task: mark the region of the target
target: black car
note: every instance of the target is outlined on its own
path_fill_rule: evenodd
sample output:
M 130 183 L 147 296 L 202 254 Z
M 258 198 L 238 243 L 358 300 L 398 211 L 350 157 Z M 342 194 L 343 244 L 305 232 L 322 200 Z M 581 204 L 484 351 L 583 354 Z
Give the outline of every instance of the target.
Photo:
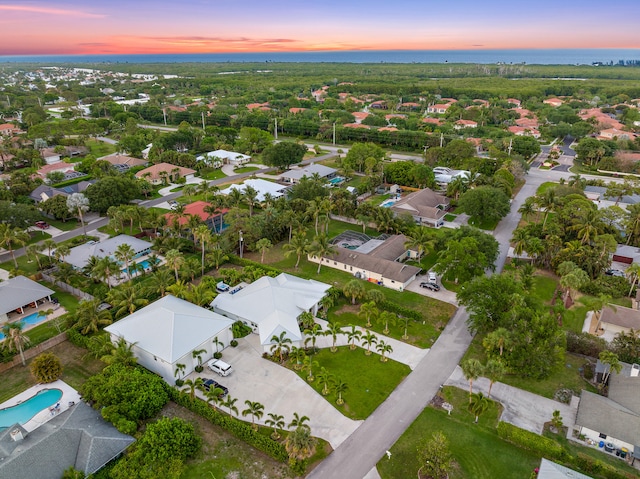
M 211 388 L 218 388 L 222 390 L 222 394 L 220 394 L 220 398 L 225 397 L 228 393 L 228 388 L 216 382 L 215 380 L 211 379 L 206 379 L 203 384 L 203 386 L 204 390 L 208 392 Z
M 440 287 L 440 286 L 435 283 L 429 282 L 421 282 L 420 285 L 420 287 L 428 289 L 434 291 L 439 291 Z
M 623 271 L 615 269 L 609 269 L 605 271 L 606 276 L 607 275 L 617 277 L 625 277 L 625 273 Z

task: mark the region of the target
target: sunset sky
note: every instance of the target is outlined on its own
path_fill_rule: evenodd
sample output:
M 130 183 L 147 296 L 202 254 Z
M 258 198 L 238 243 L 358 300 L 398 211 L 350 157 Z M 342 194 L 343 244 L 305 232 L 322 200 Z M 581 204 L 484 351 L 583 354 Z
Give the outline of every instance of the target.
M 161 0 L 58 1 L 0 0 L 0 55 L 167 53 L 193 53 L 330 50 L 411 50 L 555 48 L 640 48 L 638 21 L 640 17 L 640 0 L 617 0 L 606 2 L 591 0 L 540 0 L 533 2 L 494 0 L 452 0 L 444 1 L 422 0 L 326 0 L 319 2 L 300 0 L 195 0 L 188 2 Z

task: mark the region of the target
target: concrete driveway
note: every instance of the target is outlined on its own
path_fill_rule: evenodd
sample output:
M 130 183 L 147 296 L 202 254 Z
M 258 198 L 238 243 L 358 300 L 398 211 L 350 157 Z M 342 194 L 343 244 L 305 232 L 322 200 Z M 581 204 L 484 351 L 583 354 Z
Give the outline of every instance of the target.
M 362 422 L 348 419 L 293 372 L 268 360 L 262 358 L 262 348 L 259 343 L 259 337 L 253 333 L 246 337 L 238 340 L 238 348 L 228 347 L 224 350 L 222 359 L 232 365 L 234 371 L 229 377 L 220 377 L 206 368 L 202 373 L 192 373 L 188 378 L 202 377 L 214 379 L 229 389 L 229 395 L 239 399 L 236 403 L 241 419 L 250 420 L 250 416 L 242 418 L 242 410 L 246 408 L 245 400 L 257 401 L 265 406 L 263 418 L 257 422 L 264 425 L 269 413 L 281 414 L 287 424 L 291 421 L 294 412 L 309 417 L 312 434 L 328 441 L 331 445 L 335 449 L 355 431 Z
M 427 275 L 418 275 L 414 281 L 407 286 L 406 290 L 407 290 L 426 296 L 458 306 L 458 304 L 455 293 L 446 289 L 439 283 L 441 288 L 438 292 L 419 287 L 421 282 L 429 281 Z

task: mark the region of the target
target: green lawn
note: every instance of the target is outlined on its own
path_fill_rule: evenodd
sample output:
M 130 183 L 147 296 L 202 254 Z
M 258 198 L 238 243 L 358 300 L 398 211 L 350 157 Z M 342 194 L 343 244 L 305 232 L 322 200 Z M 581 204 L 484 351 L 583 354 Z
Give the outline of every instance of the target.
M 315 367 L 313 372 L 317 379 L 310 384 L 319 394 L 323 386 L 317 378 L 321 367 L 325 367 L 330 374 L 347 383 L 348 389 L 343 395 L 345 404 L 341 406 L 336 405 L 336 395 L 332 392 L 325 398 L 335 407 L 346 416 L 355 419 L 365 419 L 378 407 L 410 372 L 410 367 L 392 360 L 381 362 L 378 354 L 365 355 L 364 350 L 359 347 L 352 351 L 348 346 L 338 348 L 337 352 L 333 353 L 328 349 L 323 349 L 313 356 L 313 360 L 318 361 L 320 367 Z M 301 378 L 306 379 L 308 372 L 296 371 Z
M 483 230 L 492 231 L 495 229 L 500 220 L 487 220 L 471 216 L 468 221 L 468 224 Z
M 251 172 L 259 170 L 260 168 L 253 166 L 249 166 L 245 167 L 235 168 L 234 171 L 235 174 L 239 174 Z
M 51 235 L 43 230 L 39 230 L 37 231 L 31 231 L 29 232 L 30 238 L 25 244 L 25 246 L 37 243 L 41 241 L 43 241 L 49 238 L 51 238 Z
M 222 171 L 221 169 L 213 169 L 215 170 L 205 171 L 201 171 L 200 176 L 205 179 L 210 180 L 214 180 L 226 177 L 226 176 Z
M 116 146 L 108 143 L 96 140 L 86 140 L 85 145 L 89 148 L 90 152 L 89 153 L 97 158 L 111 154 L 116 151 Z
M 77 228 L 81 226 L 80 222 L 75 219 L 70 219 L 65 222 L 59 220 L 43 217 L 43 221 L 45 221 L 52 226 L 57 228 L 63 231 L 70 231 Z
M 458 215 L 450 214 L 445 214 L 444 219 L 444 221 L 450 222 L 454 220 L 457 216 Z
M 495 428 L 501 409 L 499 405 L 492 402 L 490 409 L 481 416 L 478 424 L 473 424 L 474 418 L 467 410 L 468 393 L 459 389 L 446 387 L 441 391 L 446 401 L 452 404 L 454 408 L 450 416 L 444 410 L 427 407 L 406 431 L 391 449 L 391 458 L 384 457 L 376 464 L 382 479 L 401 479 L 417 477 L 418 468 L 417 453 L 418 444 L 425 438 L 430 438 L 432 433 L 441 430 L 448 440 L 452 455 L 457 465 L 449 476 L 450 479 L 529 478 L 531 473 L 539 463 L 540 458 L 498 438 Z
M 545 193 L 547 190 L 555 187 L 559 184 L 555 182 L 543 182 L 538 188 L 536 192 L 537 195 L 541 195 Z

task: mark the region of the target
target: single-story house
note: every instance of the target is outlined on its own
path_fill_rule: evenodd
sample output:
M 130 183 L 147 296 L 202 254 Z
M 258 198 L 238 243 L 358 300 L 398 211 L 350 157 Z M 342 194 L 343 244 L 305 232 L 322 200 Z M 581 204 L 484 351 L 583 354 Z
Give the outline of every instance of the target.
M 562 99 L 556 98 L 551 98 L 543 100 L 543 103 L 546 104 L 550 105 L 554 107 L 558 107 L 565 103 L 564 102 Z
M 288 187 L 280 184 L 262 179 L 249 179 L 239 184 L 232 184 L 227 188 L 220 191 L 220 194 L 229 195 L 231 191 L 236 189 L 244 193 L 245 187 L 250 186 L 258 192 L 257 200 L 260 202 L 264 201 L 265 195 L 270 194 L 274 199 L 285 195 Z
M 103 160 L 108 162 L 114 166 L 126 166 L 130 168 L 142 166 L 145 166 L 149 163 L 148 160 L 142 159 L 137 158 L 122 154 L 118 153 L 113 154 L 109 155 L 99 158 L 99 160 Z
M 191 373 L 199 363 L 197 357 L 193 358 L 193 351 L 204 350 L 200 357 L 200 364 L 204 364 L 216 351 L 228 346 L 233 338 L 232 327 L 233 322 L 217 313 L 171 295 L 167 295 L 158 300 L 105 328 L 114 343 L 122 338 L 129 344 L 140 365 L 159 375 L 169 384 L 175 384 L 177 364 L 182 364 L 186 367 L 181 374 L 181 378 Z M 213 344 L 216 337 L 220 344 Z
M 98 180 L 91 180 L 89 181 L 81 181 L 77 183 L 58 188 L 55 188 L 44 184 L 39 186 L 29 194 L 29 197 L 35 201 L 33 202 L 39 203 L 47 200 L 55 196 L 60 195 L 67 197 L 74 193 L 82 193 L 92 184 Z
M 602 337 L 608 341 L 612 341 L 616 335 L 622 332 L 629 333 L 631 329 L 636 331 L 640 331 L 640 312 L 639 310 L 616 305 L 615 310 L 610 306 L 605 306 L 602 310 L 600 318 L 600 328 L 604 331 Z
M 429 105 L 427 108 L 427 113 L 431 113 L 442 114 L 446 113 L 446 112 L 451 105 L 450 103 L 448 104 L 437 104 Z
M 229 164 L 239 166 L 250 162 L 251 156 L 235 152 L 220 149 L 214 151 L 208 152 L 196 158 L 197 161 L 204 161 L 207 157 L 211 163 L 215 163 L 214 159 L 220 160 L 221 164 Z
M 531 136 L 535 138 L 540 138 L 541 134 L 536 128 L 521 126 L 513 125 L 515 126 L 509 126 L 507 130 L 517 136 Z
M 12 136 L 19 133 L 23 133 L 22 132 L 19 127 L 18 127 L 11 123 L 2 123 L 4 124 L 0 124 L 0 135 L 5 136 Z
M 611 140 L 615 139 L 628 140 L 634 140 L 636 136 L 634 133 L 620 130 L 616 128 L 611 128 L 607 129 L 604 129 L 599 132 L 598 137 L 601 139 L 607 139 Z
M 540 467 L 538 468 L 537 479 L 593 479 L 592 477 L 578 472 L 544 458 L 541 459 Z
M 12 426 L 0 431 L 0 476 L 7 478 L 59 479 L 67 468 L 72 467 L 87 476 L 92 475 L 121 454 L 136 440 L 132 437 L 120 432 L 111 424 L 103 419 L 99 411 L 95 410 L 83 402 L 79 402 L 32 431 L 28 432 L 18 424 Z
M 410 214 L 418 224 L 425 224 L 437 227 L 442 226 L 446 212 L 450 205 L 450 201 L 447 197 L 438 194 L 426 187 L 425 189 L 411 193 L 394 203 L 390 208 L 396 215 Z
M 440 184 L 447 185 L 455 179 L 459 177 L 466 179 L 470 179 L 471 175 L 470 171 L 466 170 L 457 170 L 446 167 L 435 167 L 433 170 L 435 177 L 435 181 Z
M 331 242 L 336 245 L 334 254 L 318 257 L 309 253 L 308 257 L 309 261 L 346 272 L 358 278 L 400 291 L 404 290 L 415 279 L 422 269 L 416 266 L 404 264 L 403 259 L 417 259 L 417 252 L 404 247 L 407 239 L 404 235 L 383 236 L 376 238 L 370 238 L 359 245 L 351 244 L 349 240 L 342 240 L 340 235 Z M 359 234 L 357 236 L 367 236 Z
M 603 396 L 583 390 L 577 411 L 576 424 L 580 434 L 597 443 L 601 441 L 612 444 L 615 449 L 625 449 L 636 458 L 640 456 L 640 366 L 636 364 L 630 365 L 622 362 L 622 370 L 618 373 L 613 372 L 609 377 L 608 397 Z
M 473 128 L 477 128 L 478 124 L 478 123 L 472 120 L 468 120 L 460 119 L 462 120 L 457 120 L 454 124 L 454 129 L 460 130 L 458 129 Z
M 280 175 L 280 180 L 293 184 L 297 183 L 304 177 L 310 179 L 317 174 L 320 178 L 329 179 L 336 176 L 337 170 L 320 164 L 311 164 L 306 166 L 298 168 L 293 168 Z
M 275 278 L 264 276 L 250 284 L 232 289 L 228 292 L 218 294 L 211 304 L 214 311 L 235 321 L 241 321 L 252 328 L 254 332 L 258 333 L 265 352 L 269 352 L 273 336 L 279 336 L 283 332 L 292 341 L 292 345 L 298 347 L 302 346 L 303 335 L 298 324 L 298 318 L 302 312 L 311 312 L 315 317 L 319 308 L 319 304 L 329 289 L 330 285 L 313 280 L 302 279 L 282 272 Z
M 0 283 L 0 324 L 4 323 L 8 321 L 8 314 L 14 311 L 20 315 L 24 314 L 26 308 L 30 306 L 35 307 L 40 302 L 51 301 L 51 295 L 56 292 L 24 276 L 17 276 L 1 282 Z
M 38 169 L 36 173 L 39 176 L 44 180 L 48 174 L 55 171 L 58 171 L 62 173 L 66 173 L 75 171 L 75 164 L 62 162 L 52 164 L 47 164 Z
M 134 175 L 138 178 L 146 178 L 151 183 L 155 185 L 162 184 L 165 179 L 169 182 L 174 182 L 180 178 L 183 177 L 187 179 L 194 177 L 196 171 L 192 169 L 178 166 L 168 163 L 159 163 L 139 171 Z
M 165 214 L 164 216 L 167 220 L 167 224 L 172 225 L 176 220 L 181 226 L 185 225 L 188 221 L 189 216 L 195 215 L 215 233 L 220 233 L 225 229 L 224 216 L 230 210 L 226 208 L 222 208 L 218 210 L 217 214 L 209 213 L 204 209 L 212 204 L 204 201 L 196 201 L 185 206 L 184 212 L 184 216 L 178 216 L 173 212 Z
M 110 238 L 100 242 L 90 241 L 81 245 L 71 248 L 70 253 L 63 260 L 77 269 L 83 269 L 90 258 L 94 256 L 99 258 L 110 257 L 114 258 L 114 255 L 118 247 L 122 244 L 128 244 L 135 251 L 134 259 L 151 253 L 152 244 L 150 242 L 127 235 L 123 234 Z

